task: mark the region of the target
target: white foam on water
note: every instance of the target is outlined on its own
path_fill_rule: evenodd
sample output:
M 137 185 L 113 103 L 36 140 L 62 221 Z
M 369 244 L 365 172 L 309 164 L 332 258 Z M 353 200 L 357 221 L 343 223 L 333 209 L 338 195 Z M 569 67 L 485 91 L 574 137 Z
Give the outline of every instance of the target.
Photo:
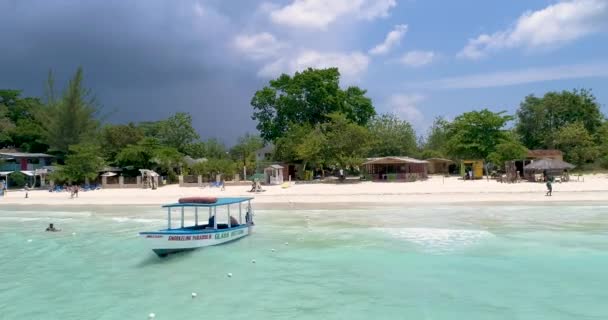
M 0 217 L 0 221 L 13 222 L 24 222 L 39 221 L 43 220 L 56 221 L 67 221 L 74 220 L 71 218 L 64 218 L 44 217 L 21 217 L 7 216 L 3 216 L 5 217 Z
M 138 218 L 118 217 L 112 217 L 111 220 L 115 222 L 122 223 L 138 223 L 151 224 L 166 223 L 166 220 L 160 219 L 154 219 Z
M 407 241 L 431 251 L 450 251 L 477 244 L 488 238 L 494 237 L 493 233 L 483 230 L 451 229 L 429 228 L 379 228 L 375 230 L 381 231 L 394 238 Z
M 18 214 L 22 216 L 33 217 L 43 217 L 41 218 L 50 217 L 89 217 L 93 215 L 93 212 L 89 211 L 47 211 L 43 210 L 39 211 L 27 210 L 12 210 L 10 211 L 0 211 L 0 215 L 4 213 L 14 214 Z
M 9 222 L 10 221 L 21 222 L 25 222 L 42 220 L 44 218 L 33 218 L 19 217 L 15 217 L 9 216 L 7 217 L 0 217 L 0 221 L 5 221 Z

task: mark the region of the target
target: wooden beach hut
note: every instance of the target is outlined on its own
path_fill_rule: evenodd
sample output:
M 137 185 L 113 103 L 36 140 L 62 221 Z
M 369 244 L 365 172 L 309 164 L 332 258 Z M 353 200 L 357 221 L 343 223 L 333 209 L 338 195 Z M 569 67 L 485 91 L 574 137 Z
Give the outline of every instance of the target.
M 482 160 L 463 160 L 461 161 L 460 172 L 462 177 L 465 177 L 470 170 L 473 172 L 473 179 L 483 179 L 484 161 Z
M 428 178 L 428 161 L 416 159 L 408 157 L 401 157 L 394 156 L 390 157 L 370 158 L 363 164 L 364 175 L 373 181 L 381 181 L 404 182 L 420 180 Z
M 534 150 L 529 150 L 527 155 L 527 159 L 530 160 L 551 159 L 556 160 L 563 161 L 563 155 L 562 151 L 555 149 L 536 149 Z
M 442 158 L 430 158 L 425 160 L 428 162 L 428 173 L 431 174 L 449 174 L 449 168 L 453 161 L 448 159 Z
M 530 181 L 544 181 L 544 175 L 556 177 L 559 177 L 560 181 L 567 180 L 568 175 L 566 171 L 575 168 L 575 166 L 569 163 L 565 162 L 561 160 L 546 158 L 546 159 L 537 160 L 532 162 L 524 167 L 524 174 L 526 179 Z
M 284 167 L 280 165 L 276 164 L 273 164 L 264 169 L 264 177 L 265 183 L 272 185 L 279 185 L 283 184 L 284 180 L 283 171 L 284 171 Z

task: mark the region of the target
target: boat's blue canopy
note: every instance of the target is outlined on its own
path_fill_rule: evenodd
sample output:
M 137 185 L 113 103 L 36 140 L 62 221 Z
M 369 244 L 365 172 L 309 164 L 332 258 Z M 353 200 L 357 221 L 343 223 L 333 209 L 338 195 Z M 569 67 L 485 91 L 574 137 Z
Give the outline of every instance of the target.
M 213 207 L 229 205 L 239 203 L 245 202 L 254 199 L 251 197 L 236 197 L 232 198 L 218 198 L 215 203 L 175 203 L 161 206 L 164 208 L 183 207 Z

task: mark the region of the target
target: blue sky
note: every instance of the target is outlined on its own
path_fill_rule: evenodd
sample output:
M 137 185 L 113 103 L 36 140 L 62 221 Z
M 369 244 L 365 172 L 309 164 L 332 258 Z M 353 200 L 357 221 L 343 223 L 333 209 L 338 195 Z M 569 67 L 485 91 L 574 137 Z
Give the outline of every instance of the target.
M 110 114 L 109 120 L 116 122 L 160 119 L 175 111 L 192 112 L 197 128 L 204 138 L 216 136 L 229 143 L 242 133 L 255 131 L 249 101 L 254 92 L 282 72 L 292 73 L 306 67 L 340 66 L 344 85 L 354 84 L 366 88 L 378 112 L 392 112 L 410 121 L 422 135 L 437 114 L 451 118 L 465 111 L 483 108 L 513 112 L 527 94 L 541 95 L 548 91 L 591 87 L 606 114 L 608 101 L 608 0 L 449 1 L 429 0 L 277 0 L 255 1 L 190 0 L 176 1 L 76 1 L 6 0 L 0 3 L 0 50 L 0 87 L 21 88 L 28 94 L 39 95 L 48 69 L 52 67 L 60 81 L 67 79 L 78 65 L 84 66 L 87 83 Z

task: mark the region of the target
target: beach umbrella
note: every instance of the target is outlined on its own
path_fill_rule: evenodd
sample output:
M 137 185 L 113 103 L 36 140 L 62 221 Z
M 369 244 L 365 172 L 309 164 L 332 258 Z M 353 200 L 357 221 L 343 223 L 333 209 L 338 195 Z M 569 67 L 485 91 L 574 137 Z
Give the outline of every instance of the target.
M 561 160 L 553 159 L 546 158 L 546 159 L 537 160 L 529 164 L 524 167 L 525 170 L 561 170 L 572 169 L 576 167 L 571 164 Z

